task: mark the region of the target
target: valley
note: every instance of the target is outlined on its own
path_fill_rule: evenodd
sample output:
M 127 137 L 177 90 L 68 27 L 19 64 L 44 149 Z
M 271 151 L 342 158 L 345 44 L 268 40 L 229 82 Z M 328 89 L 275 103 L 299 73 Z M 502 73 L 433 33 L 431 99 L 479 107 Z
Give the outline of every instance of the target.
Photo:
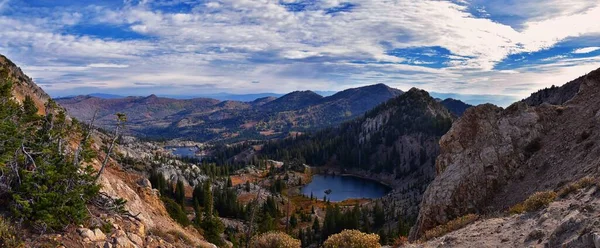
M 23 215 L 25 225 L 11 232 L 30 233 L 31 238 L 14 241 L 26 246 L 53 244 L 71 247 L 261 247 L 255 243 L 266 237 L 288 240 L 302 247 L 319 247 L 347 229 L 377 236 L 377 246 L 393 247 L 500 246 L 519 247 L 523 245 L 588 247 L 598 241 L 597 201 L 600 188 L 596 139 L 599 107 L 600 69 L 561 86 L 542 90 L 506 108 L 487 104 L 471 106 L 454 99 L 434 99 L 426 91 L 414 88 L 404 92 L 380 84 L 346 90 L 325 98 L 311 91 L 294 92 L 280 97 L 244 102 L 203 99 L 177 100 L 153 96 L 103 99 L 91 96 L 79 96 L 57 100 L 56 104 L 9 60 L 2 56 L 3 102 L 7 110 L 0 135 L 14 141 L 32 130 L 36 136 L 13 149 L 0 150 L 2 172 L 11 176 L 1 178 L 3 194 L 12 196 L 3 199 L 14 208 L 1 208 L 3 216 Z M 34 197 L 16 181 L 22 175 L 36 175 L 38 166 L 53 168 L 49 160 L 88 169 L 69 169 L 69 175 L 85 176 L 80 187 L 93 189 L 84 201 L 74 205 L 81 219 L 76 222 L 49 222 L 59 214 L 42 216 L 22 211 L 27 206 L 19 197 Z M 38 227 L 54 223 L 56 229 L 40 232 Z M 32 201 L 40 212 L 53 207 Z M 98 179 L 90 180 L 87 175 L 96 172 Z M 2 222 L 16 221 L 4 216 Z M 85 155 L 85 161 L 78 161 L 80 154 Z M 8 155 L 18 150 L 16 158 Z

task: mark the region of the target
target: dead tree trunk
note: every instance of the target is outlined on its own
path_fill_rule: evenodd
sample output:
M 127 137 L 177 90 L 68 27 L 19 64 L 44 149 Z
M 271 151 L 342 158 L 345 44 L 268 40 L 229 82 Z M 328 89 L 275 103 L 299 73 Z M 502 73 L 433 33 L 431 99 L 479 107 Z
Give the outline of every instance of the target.
M 96 176 L 95 181 L 96 183 L 99 179 L 110 159 L 110 156 L 113 149 L 119 137 L 119 128 L 124 125 L 127 119 L 125 114 L 121 113 L 116 114 L 117 118 L 117 122 L 113 139 L 106 153 L 106 156 L 99 171 L 97 175 Z
M 119 127 L 118 124 L 115 130 L 115 135 L 106 153 L 106 155 L 101 167 L 97 175 L 96 176 L 95 181 L 97 182 L 99 179 L 104 170 L 110 159 L 110 156 L 116 142 L 119 136 Z

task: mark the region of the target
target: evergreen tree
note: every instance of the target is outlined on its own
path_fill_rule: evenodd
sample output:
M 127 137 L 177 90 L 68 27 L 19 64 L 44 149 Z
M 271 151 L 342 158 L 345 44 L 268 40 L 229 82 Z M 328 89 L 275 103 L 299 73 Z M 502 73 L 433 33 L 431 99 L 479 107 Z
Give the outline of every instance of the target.
M 179 180 L 177 182 L 175 193 L 175 199 L 180 206 L 185 207 L 185 192 L 184 185 L 183 181 Z
M 246 192 L 250 192 L 251 188 L 250 183 L 251 182 L 247 181 L 246 180 L 245 187 Z
M 92 150 L 82 139 L 78 145 L 85 150 L 80 154 L 74 154 L 65 149 L 69 141 L 77 138 L 83 133 L 85 128 L 77 121 L 67 122 L 65 113 L 52 101 L 47 102 L 44 116 L 38 114 L 38 109 L 32 97 L 25 96 L 22 105 L 15 101 L 11 95 L 13 84 L 8 78 L 9 72 L 7 68 L 0 68 L 0 165 L 6 165 L 0 167 L 0 201 L 10 210 L 13 217 L 20 219 L 34 227 L 43 227 L 47 230 L 61 230 L 69 224 L 80 224 L 88 217 L 87 202 L 98 194 L 99 188 L 95 181 L 93 168 L 83 163 L 90 162 L 94 153 L 86 150 Z
M 378 200 L 373 208 L 373 225 L 375 228 L 379 228 L 382 227 L 385 222 L 385 214 L 383 209 Z
M 312 227 L 312 242 L 310 243 L 317 241 L 315 242 L 319 242 L 320 239 L 319 238 L 321 230 L 320 227 L 319 221 L 317 217 L 315 217 L 314 220 Z
M 298 224 L 298 220 L 297 219 L 296 214 L 292 214 L 292 216 L 290 218 L 290 224 L 291 228 L 296 228 Z
M 204 208 L 205 216 L 213 216 L 214 212 L 213 211 L 214 204 L 213 200 L 213 196 L 211 188 L 211 184 L 207 182 L 208 183 L 204 183 L 203 197 L 204 203 Z
M 204 205 L 204 187 L 202 182 L 200 182 L 194 187 L 193 194 L 193 200 L 198 202 L 199 207 Z

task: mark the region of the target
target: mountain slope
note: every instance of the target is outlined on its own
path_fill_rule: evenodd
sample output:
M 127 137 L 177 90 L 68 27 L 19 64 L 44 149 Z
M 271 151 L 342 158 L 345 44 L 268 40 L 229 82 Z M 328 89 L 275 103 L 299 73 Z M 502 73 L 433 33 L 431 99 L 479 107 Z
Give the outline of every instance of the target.
M 441 153 L 436 162 L 437 176 L 427 189 L 423 198 L 418 220 L 411 235 L 412 240 L 422 236 L 425 231 L 458 217 L 471 213 L 485 214 L 497 211 L 504 211 L 517 203 L 521 202 L 537 191 L 556 190 L 562 186 L 586 176 L 597 176 L 600 159 L 598 151 L 600 147 L 597 143 L 600 111 L 600 68 L 561 87 L 535 93 L 529 98 L 503 109 L 489 104 L 471 108 L 455 123 L 451 129 L 440 141 Z
M 0 71 L 0 79 L 3 80 L 10 79 L 14 83 L 12 91 L 12 95 L 14 96 L 17 101 L 22 102 L 25 98 L 25 96 L 31 96 L 35 104 L 39 111 L 38 114 L 45 114 L 45 103 L 51 98 L 42 89 L 35 84 L 31 78 L 27 76 L 22 72 L 20 68 L 7 58 L 0 54 L 0 68 L 2 68 L 2 71 Z
M 98 109 L 98 124 L 104 128 L 110 129 L 116 112 L 124 112 L 129 117 L 128 128 L 134 134 L 154 138 L 163 138 L 170 139 L 183 137 L 200 141 L 215 140 L 235 138 L 258 139 L 271 134 L 285 134 L 291 131 L 313 130 L 341 123 L 361 115 L 366 111 L 387 100 L 401 94 L 401 92 L 381 84 L 346 90 L 328 97 L 323 97 L 311 91 L 299 91 L 288 94 L 276 99 L 270 97 L 257 99 L 252 102 L 225 101 L 203 98 L 184 100 L 157 97 L 153 95 L 146 97 L 131 97 L 116 99 L 103 99 L 95 97 L 85 96 L 57 99 L 59 103 L 66 108 L 71 115 L 81 119 L 90 119 Z
M 439 152 L 438 140 L 450 127 L 452 122 L 455 117 L 442 105 L 429 96 L 427 92 L 416 89 L 411 90 L 378 106 L 365 114 L 365 116 L 343 124 L 338 127 L 326 129 L 321 131 L 283 140 L 278 142 L 271 142 L 263 147 L 262 152 L 269 157 L 286 161 L 294 159 L 298 159 L 312 166 L 328 166 L 332 168 L 338 168 L 343 172 L 348 172 L 380 180 L 393 186 L 394 190 L 385 200 L 390 202 L 386 206 L 396 205 L 398 209 L 388 209 L 392 211 L 402 210 L 404 216 L 415 216 L 422 192 L 435 175 L 434 165 L 435 159 Z
M 47 94 L 42 90 L 14 64 L 5 57 L 0 55 L 0 173 L 0 219 L 4 227 L 12 227 L 8 233 L 3 229 L 0 239 L 0 246 L 8 246 L 4 240 L 12 235 L 24 243 L 22 247 L 53 247 L 57 246 L 72 247 L 158 247 L 192 246 L 215 247 L 203 240 L 197 231 L 183 228 L 170 218 L 158 194 L 150 188 L 144 175 L 125 170 L 117 161 L 110 159 L 103 173 L 97 174 L 107 154 L 102 147 L 107 147 L 106 140 L 113 138 L 101 132 L 92 132 L 88 138 L 84 126 L 64 115 L 62 108 L 53 105 Z M 172 244 L 165 244 L 165 233 L 171 231 L 190 241 L 186 243 L 173 239 Z M 142 153 L 137 156 L 152 157 L 150 153 Z M 18 219 L 19 224 L 12 224 Z M 16 218 L 11 221 L 7 217 Z M 84 143 L 80 148 L 78 143 Z

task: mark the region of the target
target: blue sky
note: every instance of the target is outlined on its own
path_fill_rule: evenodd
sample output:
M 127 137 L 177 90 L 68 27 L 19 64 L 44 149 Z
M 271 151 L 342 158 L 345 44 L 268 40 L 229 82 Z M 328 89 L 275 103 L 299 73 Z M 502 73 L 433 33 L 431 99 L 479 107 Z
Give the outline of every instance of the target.
M 128 0 L 90 1 L 44 0 L 0 0 L 0 52 L 19 64 L 25 72 L 53 96 L 60 96 L 98 92 L 125 95 L 204 95 L 222 92 L 237 94 L 270 92 L 281 93 L 297 90 L 334 91 L 352 87 L 381 83 L 404 90 L 416 87 L 444 95 L 488 101 L 505 106 L 511 102 L 525 97 L 537 89 L 565 83 L 600 66 L 600 2 L 585 0 L 564 1 L 560 0 L 454 0 L 450 1 L 364 0 Z

